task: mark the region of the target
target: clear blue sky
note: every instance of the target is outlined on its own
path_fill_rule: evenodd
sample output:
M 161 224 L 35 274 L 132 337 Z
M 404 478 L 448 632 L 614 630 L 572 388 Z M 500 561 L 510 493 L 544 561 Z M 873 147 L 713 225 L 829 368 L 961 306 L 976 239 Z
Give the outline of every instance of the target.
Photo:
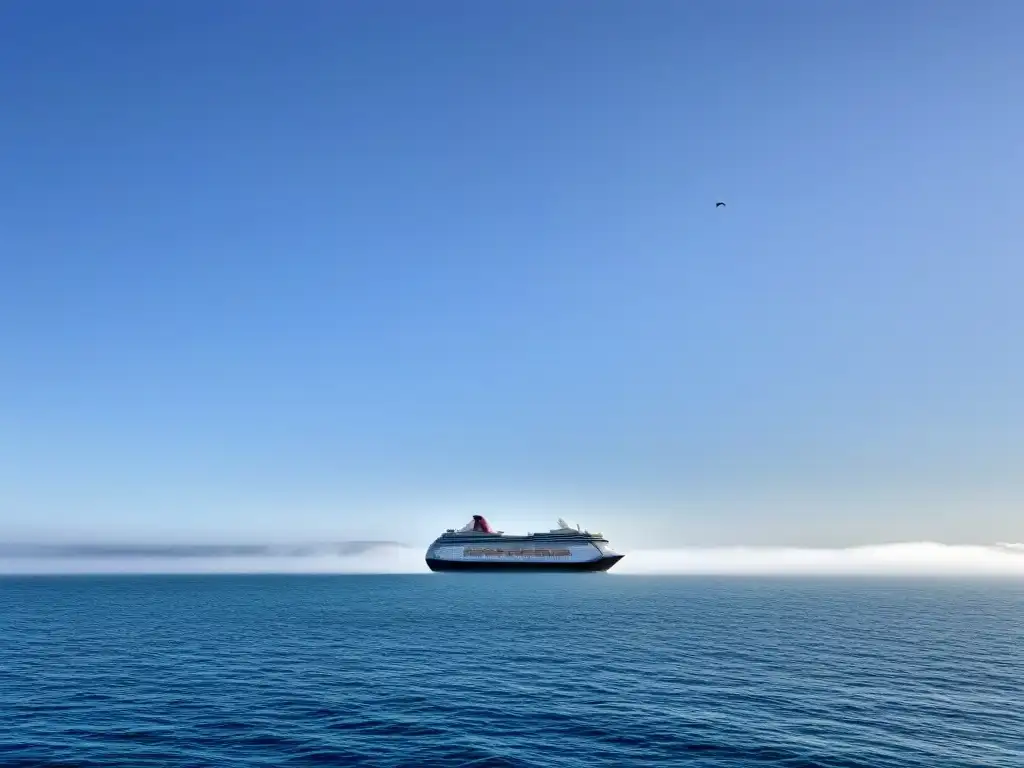
M 0 6 L 0 538 L 245 539 L 370 536 L 419 542 L 481 510 L 505 530 L 535 529 L 562 513 L 631 546 L 720 543 L 848 544 L 899 539 L 961 541 L 1019 540 L 1024 481 L 1024 4 L 1017 2 L 509 2 L 19 2 Z

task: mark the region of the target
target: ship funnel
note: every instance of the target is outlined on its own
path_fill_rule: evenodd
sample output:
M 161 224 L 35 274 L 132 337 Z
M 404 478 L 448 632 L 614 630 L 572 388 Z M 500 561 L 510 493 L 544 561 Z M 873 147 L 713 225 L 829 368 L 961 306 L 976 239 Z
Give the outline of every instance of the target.
M 490 533 L 494 532 L 486 519 L 481 515 L 473 515 L 472 526 L 472 530 L 480 532 Z

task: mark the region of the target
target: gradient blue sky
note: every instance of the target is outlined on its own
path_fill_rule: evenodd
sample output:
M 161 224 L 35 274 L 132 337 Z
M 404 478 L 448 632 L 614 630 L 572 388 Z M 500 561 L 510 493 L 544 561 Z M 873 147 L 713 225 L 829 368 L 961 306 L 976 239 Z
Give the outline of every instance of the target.
M 631 546 L 739 543 L 839 545 L 909 539 L 957 542 L 1021 540 L 1024 477 L 1024 3 L 1006 2 L 469 2 L 58 2 L 17 0 L 0 5 L 0 538 L 180 539 L 391 538 L 417 543 L 481 510 L 506 530 L 537 529 L 561 513 Z

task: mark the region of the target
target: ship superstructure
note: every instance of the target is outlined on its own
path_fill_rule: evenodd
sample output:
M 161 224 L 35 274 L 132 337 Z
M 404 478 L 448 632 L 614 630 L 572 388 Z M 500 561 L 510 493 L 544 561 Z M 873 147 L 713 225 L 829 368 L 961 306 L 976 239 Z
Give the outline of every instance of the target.
M 494 531 L 483 515 L 473 515 L 472 520 L 459 530 L 449 529 L 435 540 L 428 548 L 426 556 L 427 566 L 434 571 L 479 570 L 528 571 L 607 571 L 624 556 L 612 550 L 602 534 L 570 527 L 562 518 L 558 520 L 558 527 L 543 533 L 529 533 L 525 535 L 507 535 L 501 531 Z

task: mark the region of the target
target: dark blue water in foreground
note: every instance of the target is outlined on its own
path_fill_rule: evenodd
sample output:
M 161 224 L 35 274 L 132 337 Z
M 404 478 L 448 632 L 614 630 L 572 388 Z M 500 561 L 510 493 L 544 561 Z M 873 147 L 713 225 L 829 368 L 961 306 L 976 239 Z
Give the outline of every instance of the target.
M 1024 767 L 1024 583 L 992 581 L 774 580 L 618 577 L 611 575 L 435 575 L 425 576 L 0 578 L 0 766 L 132 766 L 564 766 L 739 766 Z

